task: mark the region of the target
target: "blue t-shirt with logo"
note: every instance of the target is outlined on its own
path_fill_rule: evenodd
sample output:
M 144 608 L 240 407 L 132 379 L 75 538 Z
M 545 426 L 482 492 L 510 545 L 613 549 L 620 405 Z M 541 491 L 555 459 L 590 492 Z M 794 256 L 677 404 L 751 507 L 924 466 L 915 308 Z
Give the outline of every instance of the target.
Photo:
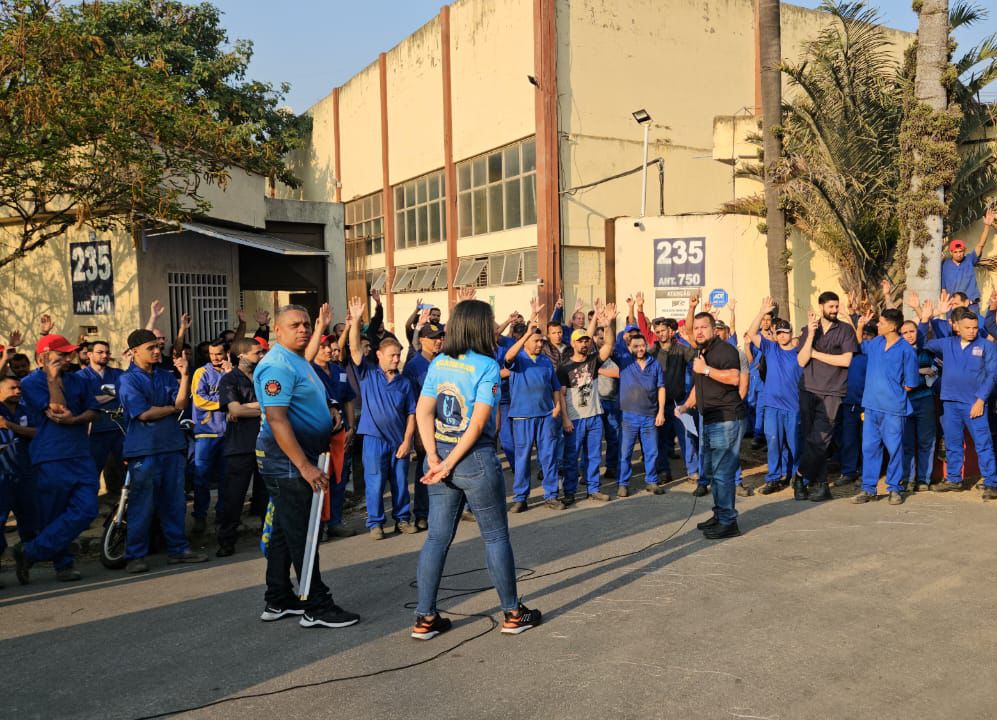
M 804 369 L 798 364 L 798 348 L 783 349 L 777 342 L 762 337 L 757 356 L 765 358 L 767 371 L 765 383 L 761 392 L 760 405 L 793 413 L 798 413 L 800 408 L 799 393 L 799 385 Z
M 266 417 L 266 409 L 270 407 L 288 407 L 288 418 L 297 441 L 310 462 L 316 463 L 320 454 L 327 451 L 332 430 L 332 423 L 325 386 L 308 361 L 279 344 L 274 344 L 254 372 L 254 388 L 263 413 L 256 447 L 258 463 L 264 475 L 297 475 L 297 470 L 277 443 Z
M 0 474 L 27 477 L 30 472 L 30 460 L 29 453 L 30 439 L 18 435 L 9 429 L 0 429 Z M 28 411 L 23 402 L 19 402 L 15 409 L 11 409 L 4 403 L 0 403 L 0 416 L 10 425 L 28 426 Z
M 437 442 L 453 445 L 457 443 L 468 428 L 475 404 L 481 403 L 493 408 L 477 446 L 495 443 L 497 409 L 500 397 L 500 376 L 498 363 L 495 359 L 470 351 L 455 358 L 441 354 L 434 359 L 427 373 L 420 396 L 436 399 L 435 437 Z
M 178 422 L 180 412 L 152 421 L 142 421 L 137 418 L 151 408 L 175 405 L 179 389 L 179 383 L 172 372 L 156 367 L 147 372 L 133 364 L 118 378 L 118 394 L 127 424 L 122 454 L 127 458 L 132 458 L 182 451 L 186 449 L 186 438 Z

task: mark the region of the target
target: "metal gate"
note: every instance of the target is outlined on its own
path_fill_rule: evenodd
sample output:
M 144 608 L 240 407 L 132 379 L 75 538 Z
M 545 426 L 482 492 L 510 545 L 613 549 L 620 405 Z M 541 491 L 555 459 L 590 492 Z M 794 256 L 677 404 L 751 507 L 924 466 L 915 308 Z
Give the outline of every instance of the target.
M 192 326 L 187 336 L 187 342 L 195 347 L 198 343 L 218 338 L 223 331 L 229 328 L 228 291 L 227 276 L 223 274 L 168 272 L 168 282 L 170 305 L 170 325 L 174 338 L 180 326 L 180 318 L 184 312 L 190 313 L 192 320 Z

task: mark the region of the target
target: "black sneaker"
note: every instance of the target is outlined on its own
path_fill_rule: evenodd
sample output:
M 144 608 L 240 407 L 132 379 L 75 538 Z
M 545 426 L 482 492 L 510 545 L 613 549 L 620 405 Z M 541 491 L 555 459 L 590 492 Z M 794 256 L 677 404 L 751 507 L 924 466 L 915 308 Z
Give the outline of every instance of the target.
M 429 640 L 437 636 L 450 630 L 452 626 L 451 620 L 443 617 L 438 613 L 430 619 L 426 616 L 419 615 L 411 633 L 411 637 L 418 640 Z
M 30 578 L 30 570 L 31 564 L 27 559 L 24 552 L 23 542 L 19 542 L 13 546 L 12 551 L 15 562 L 15 571 L 18 582 L 22 585 L 28 585 Z
M 333 603 L 317 611 L 305 612 L 299 622 L 300 626 L 305 628 L 314 627 L 343 628 L 356 624 L 360 619 L 360 615 L 344 610 Z
M 541 624 L 542 619 L 540 610 L 530 609 L 520 603 L 516 611 L 504 613 L 504 621 L 501 627 L 501 633 L 506 634 L 519 634 L 531 628 Z
M 304 610 L 296 598 L 292 598 L 287 601 L 284 607 L 279 607 L 272 604 L 268 603 L 260 617 L 263 622 L 273 622 L 291 616 L 303 616 Z
M 706 539 L 714 540 L 730 538 L 740 536 L 740 532 L 736 520 L 728 524 L 718 524 L 703 531 L 703 534 Z
M 759 495 L 766 495 L 776 493 L 783 489 L 783 484 L 779 481 L 772 482 L 765 482 L 758 490 Z
M 712 515 L 710 518 L 697 524 L 697 529 L 701 530 L 705 530 L 708 528 L 714 527 L 719 524 L 719 520 L 716 515 Z
M 699 485 L 698 483 L 696 487 L 692 494 L 695 497 L 701 497 L 706 496 L 709 492 L 709 485 Z
M 70 567 L 59 569 L 56 573 L 56 579 L 61 582 L 73 582 L 81 580 L 82 576 L 80 572 L 71 566 Z
M 234 555 L 235 551 L 234 545 L 227 544 L 219 546 L 215 554 L 218 558 L 228 557 Z

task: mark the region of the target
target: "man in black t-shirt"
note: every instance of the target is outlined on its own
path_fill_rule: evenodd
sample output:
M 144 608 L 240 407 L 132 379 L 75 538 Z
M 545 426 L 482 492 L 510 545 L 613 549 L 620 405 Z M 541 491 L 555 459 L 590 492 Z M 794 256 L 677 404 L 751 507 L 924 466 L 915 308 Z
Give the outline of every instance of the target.
M 686 401 L 675 408 L 676 417 L 696 406 L 702 419 L 702 436 L 700 444 L 704 477 L 712 486 L 714 503 L 713 517 L 697 525 L 707 539 L 722 539 L 740 535 L 735 507 L 735 476 L 740 463 L 740 448 L 744 430 L 745 407 L 739 391 L 741 376 L 740 356 L 737 349 L 717 336 L 715 318 L 709 313 L 703 312 L 694 316 L 693 337 L 700 354 L 693 361 L 693 389 Z
M 803 388 L 800 394 L 800 410 L 803 440 L 803 448 L 799 465 L 800 478 L 794 478 L 794 498 L 798 500 L 824 501 L 832 498 L 827 481 L 827 454 L 843 399 L 847 393 L 848 370 L 852 357 L 859 349 L 854 327 L 838 320 L 839 298 L 835 293 L 828 291 L 819 296 L 820 318 L 814 312 L 809 313 L 808 326 L 800 336 L 798 363 L 803 369 Z
M 241 512 L 248 488 L 252 481 L 255 510 L 260 511 L 264 492 L 256 461 L 256 442 L 259 431 L 261 412 L 253 384 L 253 372 L 265 353 L 258 339 L 242 337 L 232 343 L 232 354 L 237 358 L 238 366 L 223 376 L 218 385 L 220 412 L 226 413 L 228 421 L 224 438 L 225 478 L 221 491 L 224 498 L 223 511 L 220 515 L 217 534 L 219 547 L 215 556 L 224 557 L 234 554 Z

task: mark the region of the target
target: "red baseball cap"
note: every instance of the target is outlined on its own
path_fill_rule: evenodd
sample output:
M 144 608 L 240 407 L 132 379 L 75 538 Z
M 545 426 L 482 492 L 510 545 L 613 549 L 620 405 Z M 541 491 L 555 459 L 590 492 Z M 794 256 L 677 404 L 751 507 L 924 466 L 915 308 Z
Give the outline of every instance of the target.
M 264 338 L 260 336 L 255 336 L 254 338 L 261 347 L 266 350 L 269 350 L 269 345 L 268 341 Z
M 952 250 L 961 249 L 965 249 L 966 246 L 964 241 L 958 239 L 954 239 L 949 244 L 949 249 Z
M 53 351 L 67 353 L 75 352 L 79 346 L 71 344 L 66 338 L 60 335 L 51 334 L 42 337 L 36 344 L 35 349 L 36 354 L 40 354 L 47 351 Z

